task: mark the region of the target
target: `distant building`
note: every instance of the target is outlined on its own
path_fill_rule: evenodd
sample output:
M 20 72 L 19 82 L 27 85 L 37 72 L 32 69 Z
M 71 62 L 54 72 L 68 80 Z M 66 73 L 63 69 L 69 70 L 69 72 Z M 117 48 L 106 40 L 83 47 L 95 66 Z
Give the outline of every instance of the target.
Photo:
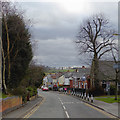
M 53 81 L 51 77 L 51 75 L 48 75 L 44 77 L 43 82 L 43 86 L 45 86 L 49 88 L 52 88 L 53 86 Z
M 81 68 L 77 68 L 76 71 L 72 72 L 68 72 L 64 74 L 65 78 L 64 86 L 71 88 L 81 88 L 86 89 L 90 88 L 90 75 L 89 77 L 90 73 L 90 68 L 87 68 L 83 67 Z
M 89 89 L 90 87 L 90 76 L 89 78 L 90 72 L 90 68 L 89 68 L 81 67 L 83 68 L 75 69 L 77 70 L 73 72 L 72 76 L 70 81 L 71 85 L 70 87 L 75 88 Z

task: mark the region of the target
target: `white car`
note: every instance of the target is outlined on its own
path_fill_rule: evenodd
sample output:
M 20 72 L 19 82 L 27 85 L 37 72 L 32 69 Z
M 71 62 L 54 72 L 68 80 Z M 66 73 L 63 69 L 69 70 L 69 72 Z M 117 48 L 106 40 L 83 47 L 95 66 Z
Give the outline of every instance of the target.
M 48 88 L 47 87 L 43 87 L 42 91 L 43 90 L 44 91 L 48 91 Z
M 59 91 L 62 92 L 63 90 L 63 88 L 59 88 Z
M 43 86 L 40 88 L 43 89 L 45 87 Z

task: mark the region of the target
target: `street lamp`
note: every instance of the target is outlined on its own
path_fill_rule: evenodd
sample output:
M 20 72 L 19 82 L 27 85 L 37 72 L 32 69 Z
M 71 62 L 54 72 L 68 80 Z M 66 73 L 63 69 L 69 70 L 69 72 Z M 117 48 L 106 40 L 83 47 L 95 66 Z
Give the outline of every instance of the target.
M 118 76 L 120 68 L 120 62 L 119 57 L 120 57 L 118 53 L 118 61 L 115 60 L 115 64 L 113 65 L 113 69 L 114 68 L 116 73 L 115 84 L 116 88 L 115 95 L 115 100 L 117 100 L 118 90 L 119 77 L 118 79 L 119 76 Z M 113 35 L 118 36 L 120 36 L 120 34 L 118 32 L 117 34 L 113 34 Z M 119 46 L 119 43 L 118 44 Z M 119 48 L 119 47 L 118 46 L 118 48 Z M 120 51 L 120 50 L 119 49 L 119 51 Z
M 118 90 L 118 86 L 119 80 L 118 82 L 119 78 L 118 77 L 120 76 L 118 76 L 120 68 L 120 63 L 118 62 L 119 63 L 115 63 L 113 66 L 114 70 L 115 68 L 116 75 L 116 79 L 115 77 L 116 81 L 115 79 L 116 89 L 115 100 L 117 100 Z

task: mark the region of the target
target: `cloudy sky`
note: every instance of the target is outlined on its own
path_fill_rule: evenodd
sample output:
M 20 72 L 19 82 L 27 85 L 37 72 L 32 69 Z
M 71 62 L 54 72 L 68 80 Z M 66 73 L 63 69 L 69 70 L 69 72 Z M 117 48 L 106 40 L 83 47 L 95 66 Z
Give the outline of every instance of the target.
M 64 2 L 21 2 L 20 4 L 25 11 L 25 15 L 28 19 L 29 17 L 33 23 L 33 25 L 31 28 L 32 37 L 31 40 L 34 47 L 33 52 L 34 50 L 34 56 L 33 58 L 36 63 L 36 64 L 40 64 L 48 66 L 56 67 L 69 66 L 78 66 L 87 65 L 86 61 L 88 58 L 88 56 L 78 56 L 78 51 L 74 42 L 73 41 L 77 38 L 75 37 L 78 32 L 80 24 L 87 18 L 92 15 L 98 13 L 104 13 L 108 19 L 110 19 L 112 25 L 116 28 L 117 28 L 118 11 L 118 3 L 116 2 Z

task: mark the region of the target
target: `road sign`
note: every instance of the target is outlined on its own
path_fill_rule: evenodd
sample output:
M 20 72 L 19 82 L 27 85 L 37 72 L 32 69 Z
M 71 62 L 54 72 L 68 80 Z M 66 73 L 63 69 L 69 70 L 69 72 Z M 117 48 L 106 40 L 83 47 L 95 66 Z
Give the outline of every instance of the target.
M 84 76 L 80 79 L 83 81 L 87 80 L 86 79 L 86 77 Z
M 106 87 L 106 91 L 109 91 L 110 89 L 110 84 L 111 83 L 107 82 Z
M 116 69 L 120 69 L 120 63 L 117 63 L 113 65 L 113 68 Z

